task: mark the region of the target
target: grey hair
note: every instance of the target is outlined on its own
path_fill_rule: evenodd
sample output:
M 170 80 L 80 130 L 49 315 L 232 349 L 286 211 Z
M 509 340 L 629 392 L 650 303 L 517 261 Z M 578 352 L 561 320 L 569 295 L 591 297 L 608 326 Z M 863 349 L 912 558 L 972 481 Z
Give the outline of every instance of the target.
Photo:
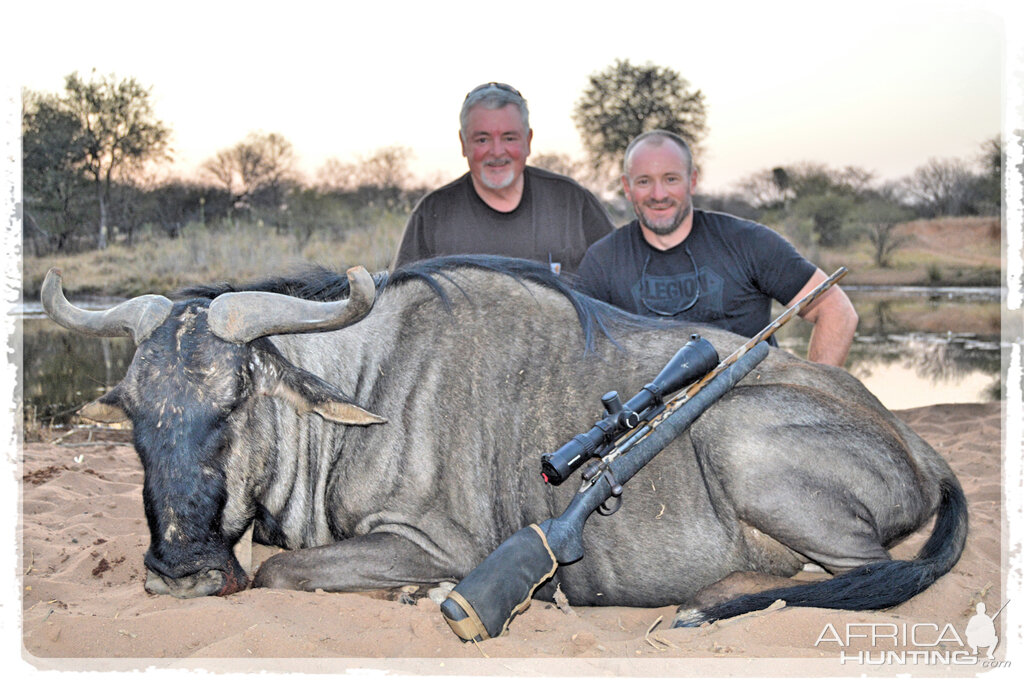
M 468 94 L 462 106 L 460 114 L 460 135 L 465 143 L 470 111 L 478 105 L 491 110 L 499 109 L 509 105 L 515 105 L 519 109 L 523 127 L 524 133 L 529 131 L 529 113 L 526 100 L 520 94 L 501 87 L 494 83 L 477 87 Z
M 665 140 L 669 140 L 675 143 L 683 152 L 686 159 L 687 167 L 687 174 L 691 174 L 693 170 L 693 159 L 691 150 L 687 142 L 678 134 L 668 131 L 659 129 L 655 129 L 641 134 L 634 138 L 629 144 L 626 149 L 623 160 L 623 173 L 628 179 L 631 162 L 631 155 L 635 148 L 642 142 L 650 139 L 656 146 L 660 146 Z

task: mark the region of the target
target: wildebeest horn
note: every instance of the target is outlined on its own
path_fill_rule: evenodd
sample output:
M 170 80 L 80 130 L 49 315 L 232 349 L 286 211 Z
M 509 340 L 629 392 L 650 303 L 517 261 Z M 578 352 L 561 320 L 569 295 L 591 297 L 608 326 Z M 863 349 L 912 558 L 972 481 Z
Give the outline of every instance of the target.
M 210 303 L 208 314 L 209 326 L 215 335 L 230 342 L 243 343 L 268 335 L 337 330 L 358 321 L 372 309 L 376 293 L 373 278 L 362 266 L 356 266 L 347 270 L 350 292 L 348 299 L 328 302 L 318 302 L 270 292 L 242 291 L 221 294 Z
M 66 298 L 62 290 L 62 275 L 59 269 L 51 268 L 46 275 L 41 290 L 41 300 L 46 313 L 57 323 L 69 329 L 85 334 L 104 337 L 131 336 L 137 345 L 146 339 L 169 316 L 173 303 L 168 298 L 158 295 L 145 295 L 133 298 L 104 311 L 88 311 L 72 305 Z

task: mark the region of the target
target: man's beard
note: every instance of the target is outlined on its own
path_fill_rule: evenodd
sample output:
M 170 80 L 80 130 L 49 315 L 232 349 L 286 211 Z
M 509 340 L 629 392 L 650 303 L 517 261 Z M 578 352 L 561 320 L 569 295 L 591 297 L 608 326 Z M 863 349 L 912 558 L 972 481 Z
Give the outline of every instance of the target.
M 685 204 L 678 209 L 675 213 L 667 218 L 655 221 L 647 217 L 638 203 L 633 203 L 634 210 L 640 222 L 646 229 L 659 236 L 667 236 L 675 232 L 692 211 L 692 200 L 687 200 Z
M 513 164 L 510 162 L 504 166 L 497 166 L 508 170 L 507 174 L 499 179 L 495 180 L 491 179 L 487 172 L 487 168 L 492 167 L 485 164 L 480 174 L 481 182 L 490 189 L 495 190 L 501 190 L 510 186 L 515 180 L 516 176 Z

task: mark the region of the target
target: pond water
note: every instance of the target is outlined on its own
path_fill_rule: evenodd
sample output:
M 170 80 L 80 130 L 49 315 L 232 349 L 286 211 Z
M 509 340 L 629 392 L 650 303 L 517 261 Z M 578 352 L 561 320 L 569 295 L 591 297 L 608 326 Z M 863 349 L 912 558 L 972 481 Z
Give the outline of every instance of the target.
M 1000 399 L 1000 306 L 998 289 L 862 289 L 846 287 L 859 313 L 861 323 L 846 367 L 892 410 L 948 402 L 982 402 Z M 109 390 L 123 377 L 135 350 L 130 338 L 101 339 L 72 334 L 47 319 L 37 302 L 11 312 L 23 320 L 22 386 L 26 420 L 44 425 L 66 423 L 80 406 Z M 804 356 L 811 326 L 797 319 L 778 332 L 779 346 Z M 76 301 L 83 307 L 101 309 L 117 301 Z M 732 349 L 718 349 L 723 356 Z

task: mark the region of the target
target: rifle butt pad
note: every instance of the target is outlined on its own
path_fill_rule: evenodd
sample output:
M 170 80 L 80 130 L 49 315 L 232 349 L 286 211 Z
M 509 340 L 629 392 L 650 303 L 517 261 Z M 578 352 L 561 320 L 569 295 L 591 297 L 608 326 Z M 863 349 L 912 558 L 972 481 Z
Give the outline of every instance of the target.
M 457 636 L 464 641 L 480 641 L 499 636 L 505 632 L 513 619 L 528 608 L 533 592 L 554 574 L 558 563 L 543 530 L 537 525 L 530 525 L 513 534 L 472 571 L 455 587 L 441 606 L 442 615 Z

